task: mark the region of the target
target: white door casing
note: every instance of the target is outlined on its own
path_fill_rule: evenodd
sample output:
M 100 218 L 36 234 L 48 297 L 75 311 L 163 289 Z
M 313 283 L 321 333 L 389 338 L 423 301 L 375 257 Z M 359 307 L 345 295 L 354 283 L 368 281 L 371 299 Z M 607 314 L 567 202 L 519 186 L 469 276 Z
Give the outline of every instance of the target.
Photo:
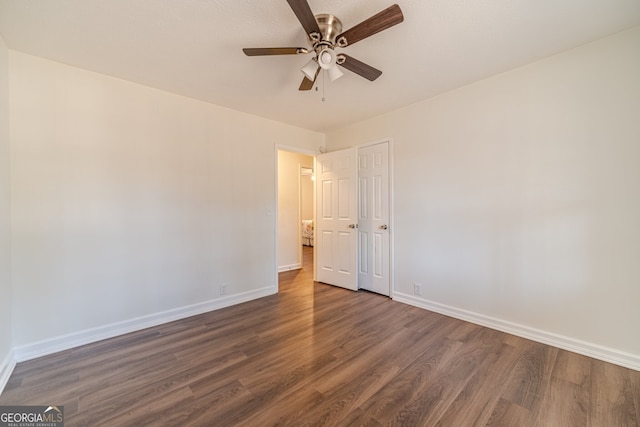
M 359 288 L 390 296 L 390 239 L 389 155 L 389 142 L 384 142 L 360 148 L 358 152 L 358 241 L 358 278 Z
M 316 179 L 316 231 L 315 235 L 316 255 L 316 280 L 322 282 L 354 290 L 358 290 L 357 254 L 357 148 L 352 148 L 316 156 Z

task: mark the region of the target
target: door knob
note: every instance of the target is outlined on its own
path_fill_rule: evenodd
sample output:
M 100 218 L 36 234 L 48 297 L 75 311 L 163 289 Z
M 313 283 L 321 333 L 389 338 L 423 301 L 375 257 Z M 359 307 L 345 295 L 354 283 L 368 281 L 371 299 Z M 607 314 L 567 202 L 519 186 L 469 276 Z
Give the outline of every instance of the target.
M 385 230 L 389 228 L 388 227 L 386 224 L 384 225 L 379 226 L 379 229 Z
M 353 229 L 356 228 L 357 228 L 357 224 L 349 224 L 348 227 Z

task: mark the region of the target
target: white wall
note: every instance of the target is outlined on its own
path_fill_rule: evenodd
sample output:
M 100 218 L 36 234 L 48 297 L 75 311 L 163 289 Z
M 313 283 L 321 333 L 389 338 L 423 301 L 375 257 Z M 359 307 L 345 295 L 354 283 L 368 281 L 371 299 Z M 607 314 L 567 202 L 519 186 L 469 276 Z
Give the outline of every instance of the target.
M 313 168 L 313 157 L 299 153 L 282 150 L 278 150 L 278 269 L 282 271 L 302 267 L 300 258 L 301 244 L 300 234 L 301 228 L 300 221 L 301 217 L 300 206 L 301 185 L 300 166 Z
M 33 343 L 220 298 L 219 284 L 225 283 L 229 295 L 258 291 L 276 292 L 275 218 L 267 212 L 275 212 L 274 148 L 279 143 L 311 150 L 325 143 L 323 135 L 24 54 L 10 51 L 10 70 L 13 212 L 14 334 L 17 347 Z
M 312 220 L 314 216 L 313 209 L 314 211 L 314 182 L 311 175 L 302 175 L 300 178 L 300 197 L 301 219 L 304 220 Z M 311 164 L 310 168 L 313 168 L 313 164 Z
M 326 146 L 332 150 L 386 137 L 394 139 L 395 241 L 395 279 L 397 296 L 406 300 L 446 308 L 533 329 L 629 355 L 640 365 L 640 30 L 636 28 L 379 117 L 328 133 Z M 423 296 L 413 296 L 413 282 L 423 283 Z
M 11 273 L 11 234 L 10 230 L 11 224 L 10 170 L 9 121 L 9 82 L 8 51 L 2 38 L 0 38 L 0 392 L 3 387 L 3 374 L 8 367 L 12 345 L 12 296 Z

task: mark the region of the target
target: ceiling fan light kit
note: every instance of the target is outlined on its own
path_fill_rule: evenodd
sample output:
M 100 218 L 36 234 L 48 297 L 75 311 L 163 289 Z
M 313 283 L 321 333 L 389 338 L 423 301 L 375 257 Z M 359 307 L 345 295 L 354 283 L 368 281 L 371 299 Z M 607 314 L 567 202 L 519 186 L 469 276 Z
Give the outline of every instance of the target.
M 338 66 L 343 67 L 371 81 L 376 79 L 383 73 L 373 67 L 347 55 L 336 53 L 335 48 L 344 48 L 372 35 L 389 28 L 402 22 L 404 18 L 401 10 L 397 3 L 393 5 L 344 32 L 341 21 L 332 14 L 322 14 L 314 15 L 307 0 L 286 0 L 306 32 L 311 49 L 296 47 L 272 48 L 248 48 L 242 49 L 247 56 L 304 54 L 312 52 L 315 56 L 300 69 L 305 76 L 298 90 L 310 90 L 314 85 L 320 70 L 325 70 L 332 82 L 344 75 Z
M 336 63 L 336 56 L 335 51 L 329 48 L 324 48 L 317 56 L 318 63 L 321 68 L 328 70 L 333 67 Z
M 332 82 L 343 76 L 344 74 L 338 67 L 334 65 L 333 67 L 327 70 L 330 81 Z
M 316 58 L 311 58 L 301 69 L 302 73 L 305 74 L 305 75 L 308 79 L 313 80 L 315 79 L 315 75 L 318 68 L 318 64 L 317 63 Z

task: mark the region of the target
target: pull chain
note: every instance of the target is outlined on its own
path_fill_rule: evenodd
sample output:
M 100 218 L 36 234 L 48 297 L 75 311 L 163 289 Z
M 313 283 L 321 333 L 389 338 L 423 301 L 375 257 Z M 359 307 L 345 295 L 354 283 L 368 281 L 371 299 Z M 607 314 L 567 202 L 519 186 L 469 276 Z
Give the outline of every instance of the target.
M 322 70 L 321 75 L 322 73 L 322 83 L 321 81 L 322 89 L 322 102 L 324 102 L 326 101 L 325 92 L 325 70 Z M 315 86 L 315 91 L 318 92 L 319 90 L 319 84 Z

